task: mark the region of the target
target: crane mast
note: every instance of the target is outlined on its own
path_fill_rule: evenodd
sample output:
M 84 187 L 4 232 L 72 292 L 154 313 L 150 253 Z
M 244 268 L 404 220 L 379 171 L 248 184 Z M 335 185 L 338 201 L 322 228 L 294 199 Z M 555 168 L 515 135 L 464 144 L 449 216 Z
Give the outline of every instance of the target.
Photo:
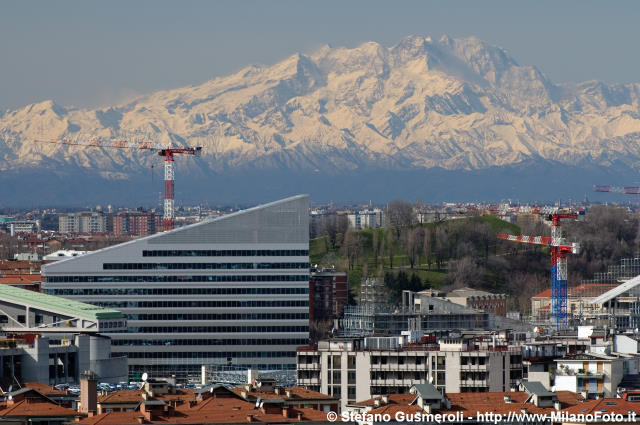
M 556 212 L 548 215 L 548 218 L 551 222 L 551 237 L 537 236 L 519 236 L 504 234 L 499 234 L 497 238 L 524 243 L 542 245 L 550 247 L 551 267 L 550 275 L 551 297 L 551 308 L 557 329 L 564 329 L 568 324 L 567 301 L 568 272 L 567 261 L 568 254 L 578 254 L 580 250 L 580 244 L 576 242 L 571 243 L 567 243 L 563 237 L 562 233 L 561 224 L 561 219 L 578 219 L 578 213 L 564 213 Z

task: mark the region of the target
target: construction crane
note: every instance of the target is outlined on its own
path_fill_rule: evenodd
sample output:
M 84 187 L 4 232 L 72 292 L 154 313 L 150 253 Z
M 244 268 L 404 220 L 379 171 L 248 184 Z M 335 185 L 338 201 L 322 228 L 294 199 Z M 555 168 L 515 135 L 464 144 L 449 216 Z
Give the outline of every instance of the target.
M 633 194 L 640 194 L 640 187 L 636 186 L 630 186 L 622 187 L 618 186 L 600 185 L 594 185 L 594 191 L 599 192 L 610 192 L 614 193 Z
M 80 139 L 61 138 L 59 139 L 38 139 L 33 141 L 40 143 L 49 143 L 72 146 L 103 148 L 132 149 L 157 151 L 159 155 L 165 158 L 164 165 L 164 211 L 163 216 L 164 226 L 164 230 L 170 230 L 174 228 L 175 213 L 174 198 L 175 194 L 174 187 L 175 178 L 174 161 L 173 155 L 177 154 L 200 155 L 203 147 L 176 147 L 163 145 L 157 142 L 145 141 L 138 142 L 125 139 L 104 139 L 100 138 Z
M 579 214 L 571 212 L 556 212 L 548 215 L 548 220 L 551 221 L 551 237 L 537 236 L 518 236 L 506 234 L 499 234 L 497 238 L 524 243 L 542 245 L 550 247 L 551 253 L 551 269 L 550 278 L 552 296 L 551 297 L 551 306 L 552 314 L 555 320 L 557 329 L 565 328 L 567 324 L 567 278 L 568 274 L 567 261 L 568 254 L 578 254 L 580 251 L 580 244 L 576 242 L 571 243 L 567 243 L 562 235 L 561 224 L 561 219 L 577 219 Z

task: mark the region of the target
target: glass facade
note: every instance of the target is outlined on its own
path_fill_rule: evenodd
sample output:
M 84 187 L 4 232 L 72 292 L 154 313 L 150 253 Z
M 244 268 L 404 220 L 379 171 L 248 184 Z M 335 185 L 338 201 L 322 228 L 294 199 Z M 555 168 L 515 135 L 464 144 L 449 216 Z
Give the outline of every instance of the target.
M 295 355 L 297 346 L 309 344 L 309 286 L 308 199 L 301 196 L 225 216 L 209 221 L 149 236 L 64 261 L 49 264 L 43 267 L 44 287 L 47 293 L 122 311 L 127 316 L 128 328 L 126 332 L 111 332 L 113 356 L 128 356 L 131 379 L 138 379 L 142 370 L 160 377 L 174 375 L 179 378 L 198 376 L 202 365 L 228 365 L 266 369 L 295 369 Z

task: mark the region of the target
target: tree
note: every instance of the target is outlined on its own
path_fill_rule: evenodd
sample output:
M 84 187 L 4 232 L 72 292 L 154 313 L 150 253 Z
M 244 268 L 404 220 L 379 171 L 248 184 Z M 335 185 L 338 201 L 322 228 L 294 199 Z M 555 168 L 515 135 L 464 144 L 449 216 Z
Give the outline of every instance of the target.
M 432 254 L 432 237 L 433 230 L 431 227 L 427 227 L 423 233 L 423 244 L 422 246 L 428 269 L 431 270 Z
M 419 258 L 421 249 L 421 245 L 424 239 L 422 227 L 416 227 L 407 230 L 407 240 L 406 247 L 411 269 L 413 269 L 416 262 Z
M 372 252 L 374 259 L 374 265 L 377 269 L 378 265 L 378 258 L 380 255 L 380 242 L 379 233 L 378 231 L 374 229 L 372 233 Z
M 392 228 L 388 228 L 385 233 L 385 243 L 386 247 L 387 255 L 389 258 L 390 267 L 392 270 L 393 266 L 393 262 L 395 245 L 395 232 Z
M 348 268 L 352 269 L 357 262 L 359 262 L 360 254 L 362 250 L 362 242 L 361 237 L 359 232 L 355 231 L 351 228 L 348 228 L 345 234 L 344 239 L 343 246 L 346 256 L 348 263 Z
M 413 207 L 410 203 L 400 200 L 395 200 L 387 205 L 386 212 L 390 225 L 397 228 L 402 227 L 410 226 L 416 223 L 416 220 Z

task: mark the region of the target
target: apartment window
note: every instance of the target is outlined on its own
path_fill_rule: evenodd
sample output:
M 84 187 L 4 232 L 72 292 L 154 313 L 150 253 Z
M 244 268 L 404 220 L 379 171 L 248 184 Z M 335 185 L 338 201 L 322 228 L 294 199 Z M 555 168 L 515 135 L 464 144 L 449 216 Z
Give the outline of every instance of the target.
M 341 382 L 341 371 L 337 370 L 339 371 L 333 371 L 332 374 L 332 383 L 335 384 L 340 384 Z
M 333 355 L 332 358 L 333 369 L 340 369 L 341 367 L 341 355 Z
M 356 384 L 356 372 L 352 371 L 349 371 L 348 374 L 348 384 Z
M 356 401 L 356 387 L 354 386 L 348 386 L 347 391 L 348 389 L 348 400 L 351 401 Z
M 335 385 L 331 386 L 331 392 L 334 397 L 340 398 L 341 396 L 341 386 L 339 385 Z
M 350 369 L 355 369 L 356 365 L 356 356 L 354 355 L 348 355 L 347 360 L 347 368 Z

